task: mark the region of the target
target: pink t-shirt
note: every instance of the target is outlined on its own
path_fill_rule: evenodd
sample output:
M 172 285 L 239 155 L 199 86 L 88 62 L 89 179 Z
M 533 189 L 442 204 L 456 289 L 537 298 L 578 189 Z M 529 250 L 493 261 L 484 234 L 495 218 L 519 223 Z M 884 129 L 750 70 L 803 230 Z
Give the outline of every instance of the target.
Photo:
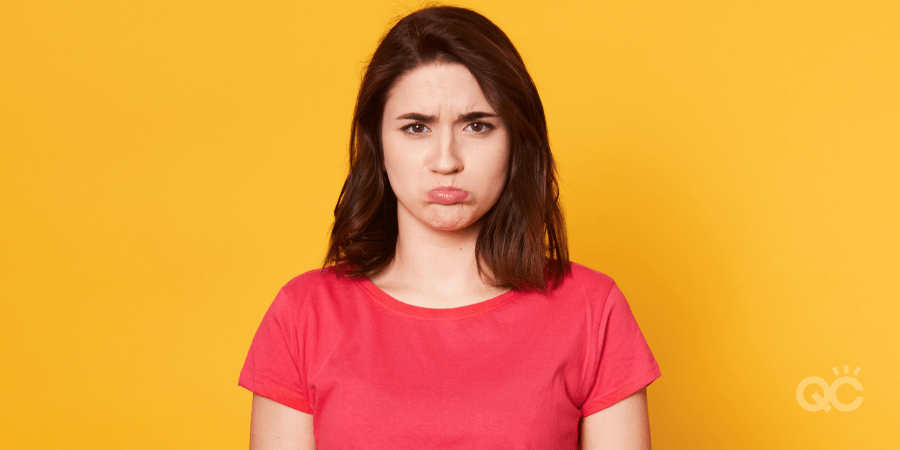
M 424 308 L 403 303 L 387 295 L 366 278 L 338 277 L 331 268 L 310 271 L 291 280 L 279 291 L 255 335 L 239 379 L 239 386 L 312 416 L 317 449 L 578 449 L 579 419 L 615 404 L 662 375 L 621 291 L 610 277 L 572 262 L 572 274 L 550 294 L 511 291 L 477 304 L 447 309 Z

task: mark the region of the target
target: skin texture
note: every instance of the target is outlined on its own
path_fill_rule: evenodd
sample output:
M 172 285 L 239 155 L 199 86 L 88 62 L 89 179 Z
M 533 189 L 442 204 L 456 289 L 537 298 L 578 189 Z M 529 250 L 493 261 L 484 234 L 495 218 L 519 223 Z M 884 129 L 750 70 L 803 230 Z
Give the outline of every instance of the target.
M 585 450 L 650 450 L 651 446 L 646 387 L 608 408 L 583 418 L 581 431 L 581 448 Z
M 412 305 L 433 308 L 450 308 L 476 303 L 497 296 L 506 290 L 485 284 L 479 275 L 475 262 L 475 244 L 482 218 L 498 200 L 505 186 L 510 152 L 508 127 L 488 102 L 476 80 L 464 65 L 451 63 L 436 63 L 420 66 L 399 79 L 388 94 L 381 127 L 385 167 L 392 188 L 398 200 L 398 240 L 394 260 L 379 273 L 369 276 L 374 284 L 396 299 Z M 468 192 L 468 197 L 461 203 L 445 205 L 428 200 L 428 191 L 441 186 L 455 186 Z
M 254 393 L 251 413 L 250 450 L 312 450 L 316 448 L 313 430 L 313 415 L 296 410 Z
M 401 77 L 389 92 L 382 121 L 382 141 L 386 172 L 398 201 L 398 220 L 440 231 L 462 230 L 473 225 L 496 203 L 505 185 L 509 154 L 509 139 L 506 126 L 487 101 L 476 80 L 464 66 L 450 63 L 424 65 Z M 447 205 L 431 202 L 427 196 L 428 191 L 438 186 L 455 186 L 470 192 L 465 202 Z M 473 113 L 485 113 L 495 116 L 475 119 L 465 117 Z M 412 119 L 414 115 L 429 118 Z

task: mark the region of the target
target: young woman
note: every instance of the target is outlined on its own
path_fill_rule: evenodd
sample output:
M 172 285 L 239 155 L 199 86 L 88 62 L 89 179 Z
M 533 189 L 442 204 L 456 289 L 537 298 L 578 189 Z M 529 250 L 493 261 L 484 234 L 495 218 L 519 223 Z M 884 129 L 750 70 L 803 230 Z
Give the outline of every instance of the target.
M 505 34 L 485 17 L 464 8 L 435 7 L 417 11 L 400 20 L 381 41 L 362 80 L 352 125 L 349 173 L 336 206 L 330 248 L 323 268 L 296 277 L 282 288 L 261 322 L 240 375 L 240 385 L 254 392 L 251 419 L 251 449 L 532 449 L 580 448 L 650 449 L 645 387 L 661 373 L 620 290 L 608 276 L 569 261 L 555 172 L 541 100 L 522 60 Z

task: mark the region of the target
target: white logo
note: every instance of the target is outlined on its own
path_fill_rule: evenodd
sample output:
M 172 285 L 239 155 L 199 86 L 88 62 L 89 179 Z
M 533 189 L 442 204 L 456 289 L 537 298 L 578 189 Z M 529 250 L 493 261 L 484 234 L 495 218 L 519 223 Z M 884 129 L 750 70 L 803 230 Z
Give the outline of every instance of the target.
M 861 384 L 856 378 L 849 376 L 844 376 L 837 378 L 830 386 L 823 378 L 812 376 L 801 381 L 796 390 L 796 398 L 801 407 L 808 411 L 815 412 L 821 410 L 830 411 L 832 405 L 838 410 L 846 412 L 855 410 L 859 407 L 864 397 L 858 396 L 851 404 L 844 404 L 838 401 L 835 395 L 838 387 L 846 384 L 850 384 L 858 391 L 864 390 Z M 811 384 L 816 384 L 823 388 L 825 397 L 820 396 L 818 392 L 814 392 L 811 397 L 816 403 L 811 403 L 807 402 L 804 396 L 804 389 Z M 841 375 L 836 367 L 831 368 L 835 375 Z M 844 372 L 846 375 L 849 371 L 849 366 L 844 364 Z M 856 376 L 859 372 L 861 368 L 857 367 L 852 376 Z

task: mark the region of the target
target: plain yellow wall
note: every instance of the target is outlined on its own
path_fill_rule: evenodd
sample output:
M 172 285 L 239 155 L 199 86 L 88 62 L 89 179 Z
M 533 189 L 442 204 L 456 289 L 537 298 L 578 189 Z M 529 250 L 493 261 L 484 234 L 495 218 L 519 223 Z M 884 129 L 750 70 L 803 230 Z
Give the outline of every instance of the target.
M 649 388 L 653 441 L 659 449 L 880 449 L 896 445 L 898 390 L 898 305 L 900 169 L 900 2 L 887 1 L 484 1 L 459 4 L 477 9 L 502 26 L 523 54 L 544 100 L 561 178 L 573 259 L 613 276 L 623 288 L 664 375 Z M 254 331 L 281 284 L 322 262 L 334 204 L 345 176 L 349 120 L 363 65 L 391 19 L 417 5 L 401 1 L 13 1 L 0 4 L 0 339 L 2 397 L 0 439 L 5 448 L 128 449 L 247 448 L 251 394 L 235 384 Z M 845 385 L 836 394 L 844 404 L 861 394 L 865 399 L 856 411 L 809 412 L 799 406 L 794 390 L 806 376 L 835 380 L 831 367 L 858 367 L 862 394 Z

